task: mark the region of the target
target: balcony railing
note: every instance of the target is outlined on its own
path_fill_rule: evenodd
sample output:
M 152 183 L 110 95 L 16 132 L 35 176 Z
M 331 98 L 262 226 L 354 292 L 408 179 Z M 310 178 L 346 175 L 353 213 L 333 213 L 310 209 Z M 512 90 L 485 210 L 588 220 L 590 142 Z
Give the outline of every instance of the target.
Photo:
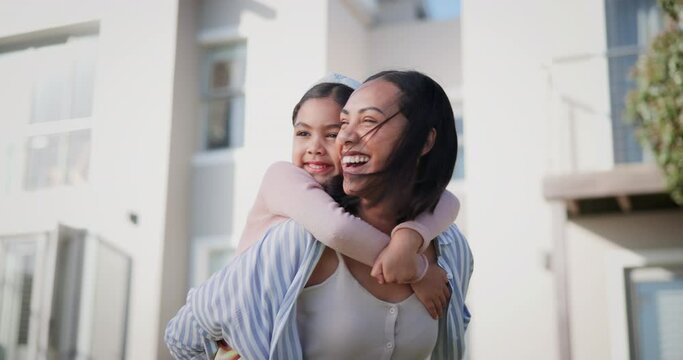
M 625 163 L 651 162 L 652 158 L 648 151 L 643 149 L 635 138 L 632 126 L 624 120 L 625 96 L 632 85 L 630 71 L 642 49 L 636 46 L 618 47 L 602 53 L 586 53 L 554 58 L 544 68 L 547 74 L 548 88 L 547 108 L 549 121 L 547 129 L 549 173 L 553 175 L 582 173 L 608 170 Z

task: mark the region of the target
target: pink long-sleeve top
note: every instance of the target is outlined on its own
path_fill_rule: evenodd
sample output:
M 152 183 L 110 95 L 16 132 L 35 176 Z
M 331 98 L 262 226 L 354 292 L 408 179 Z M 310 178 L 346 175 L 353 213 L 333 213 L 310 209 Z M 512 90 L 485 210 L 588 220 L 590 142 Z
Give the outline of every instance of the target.
M 268 228 L 288 218 L 292 219 L 304 226 L 315 238 L 336 251 L 372 267 L 377 257 L 390 241 L 390 237 L 361 219 L 347 212 L 325 192 L 321 185 L 306 171 L 287 162 L 276 162 L 267 169 L 254 204 L 248 216 L 246 224 L 236 252 L 241 253 L 257 241 Z M 400 228 L 410 228 L 418 232 L 424 240 L 421 250 L 426 249 L 432 240 L 453 223 L 459 210 L 459 201 L 452 193 L 445 191 L 432 214 L 425 212 L 412 221 L 407 221 L 396 226 L 394 231 Z

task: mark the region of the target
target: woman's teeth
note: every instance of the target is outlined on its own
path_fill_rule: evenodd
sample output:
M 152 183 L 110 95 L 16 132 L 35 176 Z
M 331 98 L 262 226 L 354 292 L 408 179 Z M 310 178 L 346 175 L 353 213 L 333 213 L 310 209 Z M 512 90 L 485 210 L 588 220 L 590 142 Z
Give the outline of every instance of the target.
M 343 156 L 342 159 L 342 163 L 345 164 L 360 164 L 365 163 L 369 161 L 369 157 L 364 155 L 356 155 L 352 156 Z

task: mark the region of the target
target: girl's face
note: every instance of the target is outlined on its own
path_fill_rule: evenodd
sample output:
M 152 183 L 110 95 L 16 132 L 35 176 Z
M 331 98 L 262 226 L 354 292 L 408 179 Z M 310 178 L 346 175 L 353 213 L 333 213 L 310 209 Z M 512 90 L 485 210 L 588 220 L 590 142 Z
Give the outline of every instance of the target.
M 341 127 L 337 140 L 338 151 L 341 157 L 344 192 L 349 195 L 362 197 L 374 189 L 368 189 L 368 183 L 369 177 L 364 175 L 380 172 L 384 169 L 388 158 L 393 151 L 407 124 L 407 119 L 399 111 L 399 103 L 400 90 L 393 83 L 380 79 L 376 79 L 364 84 L 352 94 L 341 112 Z M 376 126 L 389 118 L 393 117 L 376 131 L 372 131 Z
M 323 184 L 340 173 L 339 155 L 335 145 L 335 139 L 340 129 L 339 115 L 341 108 L 335 101 L 328 97 L 326 98 L 314 98 L 306 100 L 300 108 L 294 123 L 294 133 L 292 153 L 292 163 L 305 170 L 313 176 L 317 182 Z

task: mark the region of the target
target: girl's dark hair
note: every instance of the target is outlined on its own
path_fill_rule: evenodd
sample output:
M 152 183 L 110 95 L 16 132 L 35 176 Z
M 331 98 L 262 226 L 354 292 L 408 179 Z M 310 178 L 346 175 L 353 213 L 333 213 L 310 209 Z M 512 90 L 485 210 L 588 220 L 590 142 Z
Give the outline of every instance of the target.
M 416 71 L 397 71 L 393 70 L 380 72 L 367 78 L 364 83 L 378 79 L 392 83 L 401 91 L 398 101 L 399 112 L 408 120 L 405 129 L 400 137 L 383 170 L 373 175 L 370 186 L 375 189 L 374 201 L 378 201 L 390 194 L 400 194 L 397 198 L 405 202 L 398 204 L 398 221 L 413 219 L 418 215 L 428 210 L 433 211 L 451 178 L 457 156 L 458 143 L 454 115 L 449 99 L 440 85 L 428 76 Z M 436 138 L 433 146 L 429 152 L 421 156 L 422 150 L 427 141 L 432 128 L 436 130 Z M 371 131 L 378 131 L 381 126 L 392 119 L 387 119 Z
M 293 110 L 292 119 L 292 124 L 294 124 L 299 111 L 302 105 L 309 99 L 324 98 L 330 97 L 338 104 L 343 107 L 354 90 L 349 86 L 339 83 L 332 83 L 326 82 L 317 84 L 312 87 L 306 92 L 295 106 Z

